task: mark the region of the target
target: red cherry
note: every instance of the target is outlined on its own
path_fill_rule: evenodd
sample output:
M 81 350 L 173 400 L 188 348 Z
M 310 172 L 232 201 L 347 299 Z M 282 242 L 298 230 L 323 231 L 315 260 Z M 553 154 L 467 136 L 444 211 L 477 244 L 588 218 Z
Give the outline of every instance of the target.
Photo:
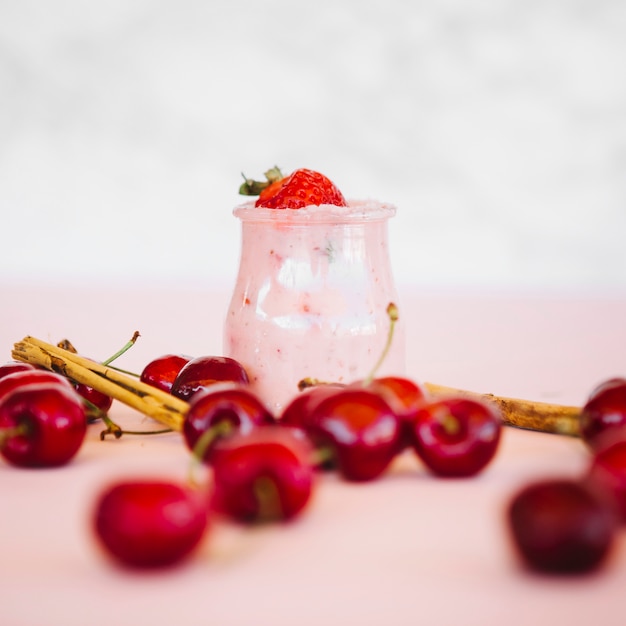
M 107 413 L 112 405 L 113 399 L 104 393 L 82 383 L 76 383 L 75 388 L 78 394 L 85 400 L 92 405 L 94 405 L 100 411 Z
M 1 365 L 0 366 L 0 378 L 12 374 L 16 372 L 36 370 L 40 369 L 33 365 L 25 362 L 15 361 L 10 361 Z
M 247 388 L 239 384 L 233 383 L 220 383 L 212 386 L 193 395 L 189 402 L 189 409 L 186 414 L 183 424 L 183 437 L 188 447 L 193 451 L 202 435 L 209 430 L 221 424 L 228 424 L 233 428 L 227 435 L 231 435 L 236 431 L 246 434 L 256 427 L 274 423 L 274 419 L 263 403 Z M 205 461 L 210 461 L 211 453 L 216 440 L 202 452 Z
M 65 464 L 77 453 L 85 437 L 87 425 L 83 403 L 75 392 L 57 383 L 29 384 L 6 395 L 0 403 L 0 429 L 6 432 L 16 431 L 18 433 L 6 438 L 0 452 L 10 464 L 23 467 L 54 466 Z
M 242 365 L 234 359 L 228 357 L 214 356 L 201 356 L 193 359 L 183 366 L 173 383 L 171 390 L 172 395 L 187 401 L 200 390 L 217 382 L 228 381 L 244 384 L 249 382 L 248 376 Z
M 132 480 L 115 483 L 104 490 L 96 501 L 93 525 L 97 539 L 110 555 L 123 565 L 139 568 L 154 568 L 174 565 L 189 556 L 199 544 L 208 526 L 208 504 L 206 495 L 196 490 L 172 482 L 153 480 Z
M 155 359 L 147 364 L 141 373 L 140 378 L 141 381 L 164 391 L 170 394 L 173 383 L 180 371 L 193 357 L 177 354 L 166 354 Z
M 213 459 L 214 493 L 214 509 L 239 521 L 248 522 L 289 520 L 300 514 L 310 500 L 314 485 L 314 470 L 309 460 L 313 450 L 302 431 L 282 426 L 267 426 L 245 433 L 237 433 L 218 442 Z
M 328 437 L 315 428 L 312 419 L 313 413 L 317 406 L 325 399 L 344 389 L 345 385 L 328 383 L 306 388 L 301 392 L 286 406 L 278 420 L 279 424 L 301 429 L 305 431 L 316 449 L 325 451 L 328 447 Z M 317 469 L 328 470 L 337 468 L 335 455 L 324 454 L 316 463 Z
M 0 378 L 0 402 L 5 395 L 12 391 L 30 384 L 51 383 L 56 383 L 69 389 L 74 389 L 68 379 L 51 371 L 33 368 L 34 369 L 19 370 Z
M 614 437 L 605 441 L 604 445 L 595 452 L 588 473 L 590 479 L 606 489 L 615 502 L 618 513 L 623 523 L 626 523 L 626 431 L 622 431 L 619 437 Z
M 604 560 L 613 544 L 615 532 L 615 520 L 613 512 L 601 494 L 591 484 L 564 479 L 552 479 L 529 484 L 516 494 L 509 505 L 507 516 L 513 543 L 525 563 L 534 570 L 557 573 L 582 573 L 596 568 Z
M 600 435 L 608 431 L 626 426 L 626 379 L 612 379 L 597 387 L 592 393 L 582 409 L 580 419 L 581 437 L 593 449 L 599 440 Z
M 413 416 L 415 412 L 427 399 L 426 390 L 413 380 L 396 376 L 375 378 L 366 384 L 367 389 L 384 397 L 399 419 L 401 424 L 402 434 L 398 452 L 412 445 L 412 432 Z M 362 386 L 364 381 L 360 381 L 350 386 L 355 387 Z
M 367 389 L 351 389 L 347 388 L 331 395 L 319 403 L 312 413 L 311 421 L 312 425 L 308 430 L 316 440 L 323 440 L 334 449 L 338 469 L 344 478 L 354 481 L 365 481 L 374 479 L 383 473 L 398 452 L 401 434 L 400 421 L 383 397 Z
M 413 420 L 413 446 L 418 455 L 429 469 L 434 473 L 441 476 L 458 477 L 475 475 L 483 469 L 493 458 L 498 448 L 501 432 L 501 420 L 495 410 L 483 403 L 463 398 L 443 398 L 423 405 L 415 412 Z
M 626 384 L 626 379 L 622 377 L 614 377 L 603 381 L 596 386 L 588 396 L 587 401 L 589 401 L 593 399 L 597 396 L 601 394 L 606 390 L 613 387 L 622 385 Z

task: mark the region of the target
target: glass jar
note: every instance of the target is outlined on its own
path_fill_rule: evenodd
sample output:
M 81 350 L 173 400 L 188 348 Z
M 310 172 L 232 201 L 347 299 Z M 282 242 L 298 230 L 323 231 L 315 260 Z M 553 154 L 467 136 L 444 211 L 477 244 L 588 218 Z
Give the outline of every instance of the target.
M 398 303 L 391 267 L 388 246 L 387 222 L 396 212 L 392 205 L 369 201 L 349 202 L 349 207 L 313 206 L 297 209 L 278 209 L 256 208 L 252 202 L 241 205 L 233 211 L 242 223 L 241 256 L 237 279 L 224 326 L 224 354 L 238 360 L 248 371 L 252 388 L 277 415 L 298 392 L 298 382 L 308 377 L 328 382 L 347 383 L 367 377 L 385 349 L 390 326 L 387 308 L 390 302 Z M 405 371 L 404 330 L 401 314 L 394 330 L 392 346 L 376 375 L 403 375 Z

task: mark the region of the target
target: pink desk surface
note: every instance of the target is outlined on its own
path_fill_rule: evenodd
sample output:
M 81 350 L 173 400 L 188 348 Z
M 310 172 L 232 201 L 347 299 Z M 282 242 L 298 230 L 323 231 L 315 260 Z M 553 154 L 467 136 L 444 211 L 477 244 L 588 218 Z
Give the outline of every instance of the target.
M 245 528 L 217 520 L 195 559 L 176 569 L 152 574 L 129 573 L 112 565 L 96 548 L 87 524 L 95 492 L 112 477 L 138 475 L 184 478 L 189 460 L 179 435 L 99 441 L 100 426 L 94 425 L 82 450 L 70 466 L 53 470 L 18 470 L 0 461 L 0 622 L 3 626 L 167 624 L 258 625 L 461 625 L 626 624 L 626 528 L 606 566 L 597 574 L 576 578 L 553 578 L 529 574 L 520 567 L 511 549 L 502 513 L 515 488 L 539 476 L 577 476 L 586 466 L 589 455 L 577 439 L 506 428 L 498 456 L 480 477 L 467 480 L 443 480 L 430 477 L 411 454 L 400 457 L 381 481 L 361 485 L 347 484 L 330 475 L 322 476 L 309 510 L 292 525 Z M 407 321 L 409 375 L 417 379 L 478 391 L 579 405 L 593 387 L 604 378 L 626 374 L 626 298 L 498 296 L 401 292 L 401 311 Z M 102 359 L 113 353 L 138 329 L 142 337 L 119 365 L 138 370 L 150 359 L 166 352 L 221 353 L 221 322 L 229 294 L 209 288 L 177 292 L 23 288 L 0 286 L 0 343 L 8 361 L 12 344 L 28 334 L 53 342 L 68 337 L 83 354 Z M 123 425 L 150 426 L 143 417 L 116 402 L 111 416 Z

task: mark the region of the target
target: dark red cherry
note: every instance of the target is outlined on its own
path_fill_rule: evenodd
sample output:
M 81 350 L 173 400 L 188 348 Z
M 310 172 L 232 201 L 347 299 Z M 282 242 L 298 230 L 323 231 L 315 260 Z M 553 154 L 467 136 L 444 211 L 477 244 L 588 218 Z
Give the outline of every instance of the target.
M 612 439 L 605 439 L 604 444 L 595 451 L 589 470 L 589 478 L 597 483 L 606 490 L 614 500 L 619 515 L 622 523 L 626 523 L 626 429 Z M 612 431 L 613 436 L 618 434 Z
M 141 373 L 140 378 L 141 381 L 168 393 L 170 393 L 173 384 L 180 371 L 193 357 L 177 354 L 166 354 L 153 360 L 146 365 Z
M 244 434 L 239 432 L 217 443 L 213 460 L 214 494 L 214 506 L 216 510 L 239 521 L 250 523 L 256 522 L 290 520 L 300 514 L 309 502 L 314 489 L 314 470 L 310 462 L 312 447 L 301 430 L 282 426 L 268 426 L 251 430 Z
M 401 433 L 400 421 L 383 397 L 365 388 L 347 388 L 333 394 L 321 401 L 313 411 L 311 419 L 311 426 L 307 430 L 316 441 L 322 441 L 333 449 L 338 469 L 344 478 L 354 481 L 365 481 L 375 479 L 383 473 L 398 452 Z
M 318 406 L 321 401 L 330 396 L 346 388 L 345 385 L 329 383 L 331 384 L 321 384 L 309 387 L 298 393 L 284 408 L 278 420 L 282 424 L 307 429 L 311 424 L 310 420 L 314 409 Z
M 14 390 L 25 386 L 29 384 L 52 383 L 56 383 L 69 389 L 74 389 L 67 378 L 53 372 L 41 369 L 32 368 L 34 369 L 19 370 L 0 378 L 0 401 L 7 394 Z
M 399 451 L 411 446 L 412 440 L 412 428 L 413 416 L 418 407 L 426 401 L 427 395 L 425 389 L 413 380 L 396 376 L 389 376 L 374 379 L 366 385 L 368 389 L 383 396 L 400 420 L 402 430 Z M 363 383 L 357 383 L 353 386 L 357 386 Z
M 105 488 L 96 501 L 93 524 L 97 540 L 115 560 L 124 565 L 136 568 L 154 568 L 171 566 L 190 556 L 200 543 L 208 526 L 208 497 L 202 492 L 174 482 L 142 479 L 117 482 Z
M 609 379 L 605 380 L 600 383 L 592 390 L 587 399 L 588 402 L 596 397 L 596 396 L 601 394 L 608 389 L 617 386 L 621 386 L 626 384 L 626 379 L 622 377 L 614 377 Z
M 460 477 L 475 475 L 482 470 L 493 458 L 498 448 L 501 434 L 501 419 L 494 409 L 484 403 L 464 398 L 442 398 L 422 405 L 414 414 L 412 431 L 414 448 L 420 458 L 431 471 L 439 476 Z
M 31 467 L 42 467 L 63 465 L 73 458 L 80 448 L 85 437 L 87 425 L 83 403 L 76 392 L 55 382 L 26 385 L 7 394 L 0 403 L 0 430 L 6 434 L 14 433 L 5 437 L 0 452 L 8 462 L 16 466 Z
M 620 379 L 612 379 L 596 388 L 582 409 L 580 419 L 581 437 L 593 449 L 600 435 L 608 431 L 626 426 L 626 380 Z
M 215 356 L 201 356 L 193 359 L 183 366 L 173 383 L 171 390 L 172 395 L 187 401 L 200 390 L 217 382 L 229 381 L 244 384 L 249 382 L 248 376 L 242 365 L 237 361 L 229 357 Z
M 316 466 L 320 469 L 327 470 L 336 469 L 336 459 L 334 454 L 327 454 L 328 437 L 315 428 L 312 421 L 313 412 L 322 401 L 340 391 L 346 388 L 344 384 L 321 384 L 306 388 L 295 396 L 292 400 L 284 409 L 277 421 L 282 425 L 303 429 L 308 435 L 315 448 L 325 452 L 317 460 Z
M 109 396 L 87 385 L 80 383 L 75 383 L 75 389 L 79 395 L 90 404 L 96 407 L 100 411 L 107 413 L 112 405 L 113 399 Z
M 613 545 L 616 527 L 614 513 L 602 495 L 591 483 L 566 479 L 549 479 L 528 485 L 516 493 L 509 505 L 507 518 L 514 546 L 523 560 L 531 569 L 551 573 L 583 573 L 594 569 L 602 563 Z
M 185 442 L 192 451 L 196 449 L 199 439 L 208 431 L 220 425 L 226 425 L 230 427 L 223 435 L 230 436 L 235 432 L 248 433 L 255 427 L 264 426 L 274 423 L 274 418 L 263 403 L 245 386 L 235 383 L 217 383 L 196 393 L 189 401 L 189 409 L 185 416 L 182 431 Z M 217 442 L 217 437 L 202 452 L 204 461 L 211 461 L 211 452 Z
M 0 365 L 0 378 L 17 372 L 33 370 L 37 370 L 41 369 L 29 363 L 17 361 L 10 361 Z

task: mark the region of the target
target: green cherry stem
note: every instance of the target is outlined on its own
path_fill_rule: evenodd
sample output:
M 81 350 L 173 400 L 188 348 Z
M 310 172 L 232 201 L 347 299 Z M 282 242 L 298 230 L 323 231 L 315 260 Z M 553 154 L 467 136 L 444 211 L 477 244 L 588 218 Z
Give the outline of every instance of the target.
M 363 386 L 368 386 L 373 380 L 377 371 L 381 366 L 387 356 L 392 344 L 396 323 L 398 320 L 399 315 L 397 306 L 392 302 L 388 304 L 386 311 L 390 321 L 390 325 L 385 346 L 378 360 L 368 375 L 363 382 Z
M 254 482 L 253 489 L 254 495 L 257 501 L 258 507 L 255 521 L 260 523 L 283 519 L 282 505 L 279 491 L 274 480 L 267 476 L 260 476 Z
M 214 424 L 204 431 L 195 444 L 192 451 L 192 457 L 188 475 L 188 483 L 196 488 L 199 484 L 195 477 L 199 466 L 203 464 L 204 457 L 207 451 L 214 442 L 219 438 L 228 435 L 234 428 L 233 424 L 227 420 L 223 420 Z
M 0 450 L 4 447 L 9 440 L 15 437 L 23 436 L 27 435 L 29 431 L 28 426 L 24 423 L 23 423 L 16 426 L 0 429 Z
M 102 365 L 107 366 L 121 356 L 132 347 L 140 336 L 139 332 L 136 330 L 131 338 L 123 347 L 110 357 L 104 361 L 101 362 Z

